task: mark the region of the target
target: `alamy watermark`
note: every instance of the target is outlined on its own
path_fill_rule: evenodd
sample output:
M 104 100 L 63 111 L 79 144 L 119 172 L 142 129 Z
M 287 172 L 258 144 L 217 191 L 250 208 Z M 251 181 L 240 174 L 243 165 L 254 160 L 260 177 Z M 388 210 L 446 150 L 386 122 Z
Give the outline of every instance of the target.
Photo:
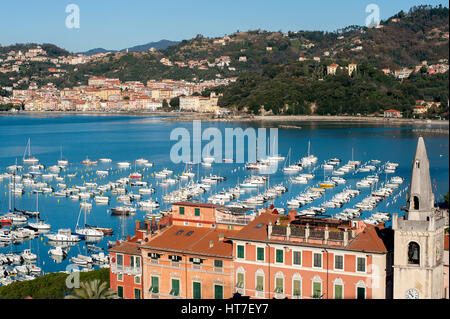
M 380 9 L 378 5 L 374 4 L 370 4 L 366 6 L 365 11 L 367 13 L 371 13 L 366 17 L 365 24 L 368 29 L 369 28 L 377 28 L 380 24 Z
M 65 24 L 68 29 L 79 29 L 80 27 L 80 9 L 78 5 L 74 4 L 70 4 L 66 6 L 65 12 L 70 14 L 66 17 Z
M 213 158 L 216 163 L 225 161 L 232 158 L 235 163 L 246 163 L 245 156 L 247 153 L 247 162 L 252 163 L 262 160 L 266 160 L 278 156 L 278 128 L 272 128 L 269 129 L 261 128 L 256 129 L 252 128 L 225 128 L 225 136 L 223 137 L 222 131 L 215 127 L 209 127 L 202 131 L 201 121 L 193 121 L 192 128 L 192 136 L 188 129 L 179 127 L 171 131 L 170 136 L 170 141 L 177 141 L 172 147 L 170 153 L 170 158 L 173 163 L 188 163 L 195 164 L 200 163 L 206 158 Z M 272 161 L 270 165 L 265 169 L 265 173 L 271 174 L 277 172 L 277 161 Z M 201 144 L 204 141 L 209 141 L 206 145 Z M 245 148 L 245 142 L 247 142 L 247 148 Z

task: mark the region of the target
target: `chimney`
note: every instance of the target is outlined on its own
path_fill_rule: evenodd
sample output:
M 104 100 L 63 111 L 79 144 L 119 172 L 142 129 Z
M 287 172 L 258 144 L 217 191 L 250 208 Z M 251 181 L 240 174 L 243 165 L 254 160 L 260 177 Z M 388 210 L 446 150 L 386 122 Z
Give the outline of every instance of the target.
M 140 221 L 138 220 L 136 220 L 136 229 L 140 229 Z
M 224 238 L 224 234 L 219 234 L 218 239 L 220 242 L 223 242 Z
M 328 225 L 325 226 L 324 237 L 324 243 L 327 244 L 328 244 L 329 232 Z
M 293 209 L 292 209 L 290 210 L 289 210 L 288 214 L 289 218 L 289 222 L 293 221 L 293 219 L 294 221 L 297 215 L 297 210 Z
M 128 242 L 131 238 L 128 234 L 127 239 Z
M 213 242 L 211 239 L 209 242 L 209 248 L 212 248 L 213 246 Z

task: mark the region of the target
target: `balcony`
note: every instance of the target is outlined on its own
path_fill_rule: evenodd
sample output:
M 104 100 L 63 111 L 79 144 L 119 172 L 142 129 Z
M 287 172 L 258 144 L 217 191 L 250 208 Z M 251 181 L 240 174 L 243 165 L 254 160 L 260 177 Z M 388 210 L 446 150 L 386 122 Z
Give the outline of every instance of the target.
M 263 291 L 257 291 L 259 290 L 255 291 L 255 296 L 256 298 L 265 299 L 265 292 Z
M 133 275 L 133 276 L 142 274 L 142 268 L 138 267 L 119 266 L 115 264 L 112 264 L 110 267 L 111 272 L 116 274 L 121 273 L 119 274 Z

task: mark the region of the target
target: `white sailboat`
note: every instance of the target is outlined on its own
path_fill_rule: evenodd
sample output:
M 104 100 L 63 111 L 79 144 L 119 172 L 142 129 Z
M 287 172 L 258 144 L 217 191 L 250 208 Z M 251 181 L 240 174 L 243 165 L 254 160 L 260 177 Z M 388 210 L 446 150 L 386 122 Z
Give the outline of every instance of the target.
M 84 210 L 84 224 L 86 225 L 86 212 L 87 210 L 85 204 L 80 210 L 78 218 L 76 227 L 75 228 L 75 234 L 89 239 L 99 239 L 103 238 L 104 234 L 100 231 L 92 228 L 88 228 L 85 226 L 84 228 L 79 228 L 78 226 L 81 213 L 82 210 Z
M 69 165 L 69 164 L 68 160 L 63 159 L 62 152 L 62 145 L 60 148 L 60 160 L 57 161 L 58 166 L 63 167 L 65 167 Z
M 40 161 L 36 158 L 31 156 L 31 147 L 30 140 L 29 138 L 27 144 L 23 157 L 23 163 L 25 164 L 34 165 L 38 163 Z

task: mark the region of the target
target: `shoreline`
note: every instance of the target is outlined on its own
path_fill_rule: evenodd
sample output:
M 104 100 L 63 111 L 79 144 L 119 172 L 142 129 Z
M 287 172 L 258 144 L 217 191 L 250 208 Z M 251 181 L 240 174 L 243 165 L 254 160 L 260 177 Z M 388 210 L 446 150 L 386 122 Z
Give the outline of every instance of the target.
M 163 111 L 143 112 L 119 112 L 75 111 L 53 111 L 47 112 L 25 111 L 19 112 L 0 112 L 0 116 L 35 116 L 56 117 L 66 115 L 95 116 L 134 116 L 139 117 L 156 116 L 167 117 L 161 120 L 168 121 L 172 121 L 187 122 L 197 120 L 212 122 L 280 122 L 280 123 L 317 121 L 340 122 L 352 122 L 386 124 L 402 124 L 425 125 L 442 125 L 449 126 L 449 120 L 428 120 L 418 119 L 396 118 L 390 118 L 365 116 L 345 116 L 315 115 L 292 115 L 240 116 L 216 117 L 210 114 L 195 113 L 189 112 L 167 112 Z

